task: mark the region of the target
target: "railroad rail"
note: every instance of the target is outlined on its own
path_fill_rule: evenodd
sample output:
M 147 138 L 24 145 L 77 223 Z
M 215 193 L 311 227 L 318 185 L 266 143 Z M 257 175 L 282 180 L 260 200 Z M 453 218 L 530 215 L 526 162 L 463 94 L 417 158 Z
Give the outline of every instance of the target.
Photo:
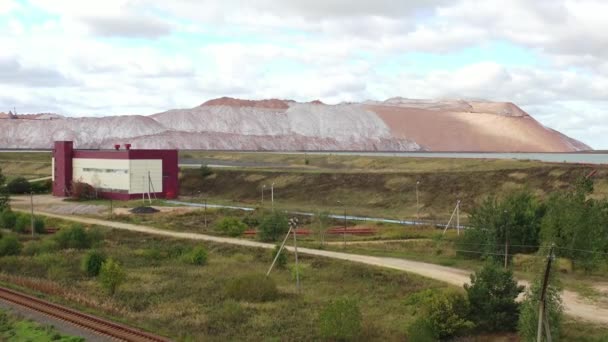
M 10 302 L 70 323 L 109 337 L 113 339 L 122 341 L 145 342 L 161 342 L 172 341 L 167 338 L 148 333 L 131 327 L 74 310 L 64 306 L 56 304 L 6 288 L 0 286 L 0 299 Z

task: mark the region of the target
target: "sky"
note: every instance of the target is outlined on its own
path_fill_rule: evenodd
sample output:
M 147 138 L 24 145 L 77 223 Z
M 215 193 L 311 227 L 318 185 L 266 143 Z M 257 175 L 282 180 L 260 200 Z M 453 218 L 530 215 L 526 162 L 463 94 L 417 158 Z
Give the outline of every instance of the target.
M 320 100 L 330 104 L 346 101 L 383 100 L 392 97 L 482 99 L 514 102 L 543 124 L 584 142 L 596 149 L 608 149 L 608 19 L 608 0 L 537 0 L 449 0 L 255 0 L 124 0 L 84 1 L 54 0 L 0 0 L 0 112 L 16 108 L 19 113 L 51 112 L 72 116 L 151 114 L 169 109 L 194 107 L 210 99 L 225 96 L 253 99 L 280 98 L 302 101 Z

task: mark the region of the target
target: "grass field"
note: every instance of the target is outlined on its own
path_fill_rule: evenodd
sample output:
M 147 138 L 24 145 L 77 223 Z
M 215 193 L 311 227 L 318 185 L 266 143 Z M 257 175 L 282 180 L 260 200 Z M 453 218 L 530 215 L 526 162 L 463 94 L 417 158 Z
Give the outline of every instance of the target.
M 250 273 L 264 274 L 271 261 L 270 251 L 207 243 L 203 244 L 209 250 L 209 263 L 204 266 L 185 265 L 179 254 L 201 243 L 168 239 L 112 230 L 106 232 L 104 241 L 98 249 L 120 262 L 128 273 L 127 283 L 112 297 L 103 293 L 98 283 L 82 273 L 78 267 L 85 252 L 78 250 L 60 250 L 28 255 L 0 258 L 0 280 L 4 283 L 12 283 L 63 303 L 184 341 L 215 340 L 320 340 L 317 323 L 319 312 L 330 300 L 346 296 L 358 299 L 364 320 L 361 340 L 404 340 L 407 326 L 414 310 L 403 301 L 413 293 L 429 288 L 446 288 L 444 284 L 405 273 L 319 258 L 302 257 L 302 292 L 297 294 L 290 270 L 278 269 L 270 275 L 278 285 L 280 293 L 277 300 L 263 303 L 236 301 L 228 298 L 224 289 L 231 280 Z M 30 245 L 29 238 L 22 237 Z
M 32 179 L 39 178 L 51 175 L 51 154 L 46 152 L 21 153 L 17 152 L 11 152 L 9 153 L 0 153 L 0 168 L 9 181 L 14 178 L 19 177 L 24 177 L 28 179 Z
M 68 342 L 84 342 L 84 339 L 77 337 L 69 336 L 61 334 L 54 328 L 50 326 L 41 325 L 30 320 L 25 319 L 6 310 L 0 308 L 0 340 L 10 342 L 20 342 L 24 341 L 39 342 L 47 341 Z
M 47 298 L 52 300 L 170 337 L 179 341 L 272 340 L 322 340 L 318 327 L 319 311 L 333 299 L 345 297 L 356 298 L 362 313 L 363 329 L 358 340 L 407 340 L 406 328 L 412 320 L 415 309 L 407 300 L 410 295 L 429 288 L 446 289 L 448 285 L 406 273 L 316 257 L 301 257 L 302 289 L 300 293 L 296 292 L 292 272 L 288 269 L 276 269 L 270 276 L 278 285 L 279 295 L 276 300 L 262 303 L 230 299 L 225 289 L 233 279 L 254 273 L 263 275 L 271 261 L 270 251 L 260 249 L 178 240 L 101 228 L 104 238 L 96 249 L 119 261 L 127 272 L 127 281 L 114 296 L 105 295 L 96 279 L 87 277 L 79 268 L 86 250 L 36 250 L 27 246 L 53 238 L 20 236 L 26 247 L 20 256 L 0 257 L 0 282 Z M 563 341 L 601 341 L 608 336 L 608 328 L 566 319 Z M 184 263 L 182 255 L 195 246 L 204 246 L 209 252 L 208 265 L 197 266 Z M 505 338 L 505 335 L 470 337 L 467 341 L 482 341 Z M 60 227 L 66 224 L 59 220 L 50 220 L 47 224 Z M 287 265 L 294 263 L 291 254 Z M 420 231 L 421 235 L 428 236 L 428 232 Z

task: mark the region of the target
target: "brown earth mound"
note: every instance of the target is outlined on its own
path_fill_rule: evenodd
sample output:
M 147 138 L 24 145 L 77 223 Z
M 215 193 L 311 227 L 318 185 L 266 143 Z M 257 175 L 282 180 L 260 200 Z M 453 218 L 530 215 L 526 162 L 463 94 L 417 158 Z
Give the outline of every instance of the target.
M 285 109 L 289 108 L 287 101 L 276 99 L 252 100 L 237 99 L 229 97 L 221 97 L 223 98 L 213 99 L 208 101 L 202 104 L 202 106 L 221 106 L 244 107 L 264 108 L 275 109 Z

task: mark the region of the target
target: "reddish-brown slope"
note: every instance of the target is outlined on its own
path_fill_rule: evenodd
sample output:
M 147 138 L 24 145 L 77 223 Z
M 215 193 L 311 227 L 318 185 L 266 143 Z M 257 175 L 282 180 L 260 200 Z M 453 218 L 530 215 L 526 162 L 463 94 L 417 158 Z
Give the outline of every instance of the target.
M 253 100 L 237 99 L 229 97 L 223 97 L 221 98 L 213 99 L 206 102 L 201 105 L 204 106 L 220 106 L 243 107 L 268 108 L 269 109 L 285 109 L 289 108 L 287 101 L 283 100 L 275 99 Z
M 562 152 L 575 151 L 586 145 L 582 144 L 575 146 L 570 139 L 565 139 L 563 135 L 544 127 L 531 117 L 527 115 L 510 116 L 493 114 L 466 112 L 451 112 L 399 107 L 395 106 L 371 105 L 366 107 L 376 113 L 390 127 L 392 134 L 396 137 L 405 137 L 432 151 L 486 151 L 509 152 Z

